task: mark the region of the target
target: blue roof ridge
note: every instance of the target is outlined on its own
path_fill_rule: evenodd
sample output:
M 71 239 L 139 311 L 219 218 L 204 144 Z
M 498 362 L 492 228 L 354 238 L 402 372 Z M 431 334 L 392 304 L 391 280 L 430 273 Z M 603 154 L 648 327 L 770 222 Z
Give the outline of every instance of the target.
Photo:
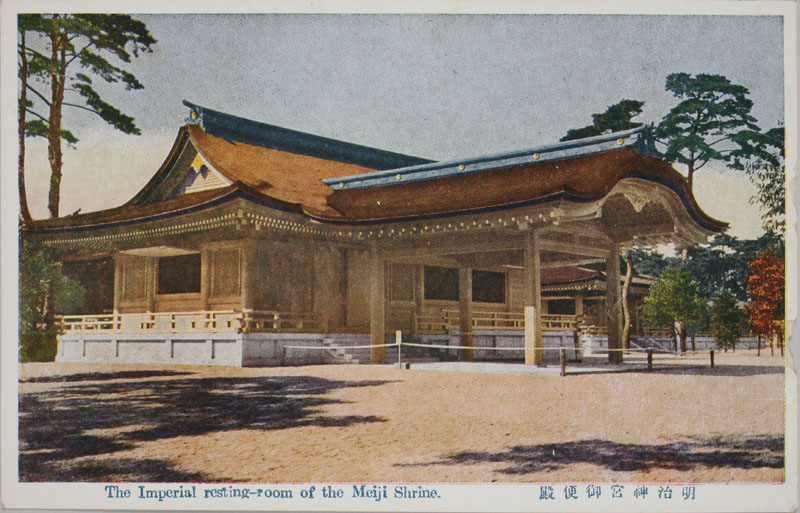
M 662 154 L 655 149 L 654 126 L 650 124 L 632 129 L 586 138 L 539 146 L 527 149 L 486 155 L 470 158 L 435 162 L 406 167 L 327 179 L 322 181 L 337 190 L 370 187 L 394 183 L 416 181 L 497 169 L 553 160 L 576 157 L 618 149 L 633 147 L 640 153 L 662 158 Z
M 373 169 L 383 170 L 432 163 L 432 160 L 369 147 L 320 136 L 251 120 L 200 106 L 184 100 L 183 104 L 191 109 L 191 113 L 186 123 L 200 126 L 209 134 L 234 142 L 238 142 L 351 164 Z

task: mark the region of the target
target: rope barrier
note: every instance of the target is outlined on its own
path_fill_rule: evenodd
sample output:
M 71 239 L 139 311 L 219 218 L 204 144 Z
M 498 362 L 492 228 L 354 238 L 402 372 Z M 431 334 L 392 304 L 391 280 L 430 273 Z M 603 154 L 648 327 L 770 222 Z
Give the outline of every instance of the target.
M 431 344 L 409 343 L 403 342 L 401 346 L 408 346 L 426 348 L 457 349 L 492 351 L 525 351 L 526 347 L 498 347 L 476 346 L 447 345 L 441 344 Z M 650 352 L 657 353 L 674 354 L 674 352 L 661 349 L 629 349 L 619 348 L 611 349 L 601 348 L 591 349 L 592 353 L 614 352 L 621 351 L 631 353 L 646 353 Z M 589 348 L 578 348 L 566 346 L 560 347 L 543 347 L 535 348 L 534 351 L 559 351 L 562 349 L 569 351 L 579 351 L 583 353 L 590 350 Z
M 501 347 L 471 346 L 436 344 L 428 344 L 405 342 L 395 343 L 360 345 L 332 346 L 327 345 L 313 346 L 284 346 L 284 349 L 327 350 L 344 349 L 362 349 L 378 347 L 393 347 L 404 346 L 435 349 L 469 350 L 482 351 L 525 351 L 526 347 Z M 543 347 L 535 348 L 534 351 L 559 351 L 562 349 L 580 352 L 585 355 L 588 351 L 590 356 L 593 354 L 616 352 L 620 351 L 628 353 L 647 353 L 676 354 L 675 352 L 659 348 L 629 348 L 631 349 L 617 348 L 612 349 L 604 348 L 588 348 L 582 347 L 578 348 L 564 346 L 566 347 Z
M 526 347 L 500 347 L 470 346 L 435 344 L 425 344 L 409 342 L 402 343 L 400 332 L 396 332 L 396 342 L 392 343 L 360 345 L 336 346 L 329 345 L 309 346 L 283 346 L 284 362 L 287 356 L 287 350 L 291 349 L 314 350 L 323 350 L 330 351 L 340 349 L 344 350 L 351 349 L 361 349 L 381 347 L 398 347 L 397 365 L 400 365 L 402 346 L 435 349 L 483 351 L 511 351 L 522 352 L 526 351 Z M 612 348 L 560 347 L 537 347 L 532 351 L 558 351 L 560 355 L 561 376 L 566 376 L 567 351 L 574 351 L 576 356 L 580 353 L 581 358 L 594 355 L 610 354 L 614 352 L 637 353 L 645 353 L 647 357 L 647 370 L 651 371 L 653 367 L 653 353 L 666 354 L 676 354 L 675 352 L 659 348 L 643 348 L 639 346 L 632 348 Z M 714 368 L 714 350 L 710 350 L 710 367 Z
M 404 343 L 401 344 L 404 346 L 418 347 L 425 348 L 458 349 L 487 350 L 495 350 L 524 351 L 525 347 L 492 347 L 470 346 L 460 346 L 437 344 Z
M 335 346 L 329 346 L 325 345 L 317 346 L 283 346 L 284 349 L 324 349 L 328 350 L 339 349 L 357 349 L 379 347 L 391 347 L 398 346 L 398 343 L 392 343 L 388 344 L 361 345 Z

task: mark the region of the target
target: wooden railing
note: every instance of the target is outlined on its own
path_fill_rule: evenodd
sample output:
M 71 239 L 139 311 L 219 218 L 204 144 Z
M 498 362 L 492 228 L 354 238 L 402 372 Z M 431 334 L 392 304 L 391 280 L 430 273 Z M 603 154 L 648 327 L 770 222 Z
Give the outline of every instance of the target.
M 270 332 L 313 331 L 317 326 L 312 314 L 251 310 L 217 310 L 206 311 L 139 313 L 57 316 L 62 333 L 182 333 L 197 332 Z
M 655 328 L 646 326 L 642 328 L 642 332 L 643 336 L 650 337 L 674 337 L 675 333 L 674 329 L 668 328 Z
M 491 311 L 474 311 L 472 318 L 472 326 L 476 329 L 499 329 L 524 330 L 524 314 L 515 312 Z M 455 329 L 459 328 L 460 316 L 458 310 L 448 310 L 446 309 L 441 312 L 448 329 Z
M 525 326 L 523 312 L 485 311 L 474 311 L 472 319 L 472 325 L 474 329 L 524 330 Z M 458 310 L 452 310 L 444 309 L 441 315 L 418 316 L 416 322 L 418 332 L 445 333 L 452 329 L 457 329 L 461 326 L 459 322 L 460 316 Z M 566 315 L 544 314 L 541 318 L 542 328 L 549 331 L 574 331 L 581 326 L 581 318 L 573 315 Z
M 591 325 L 585 324 L 580 324 L 580 330 L 583 335 L 590 336 L 607 336 L 608 334 L 606 326 Z
M 246 310 L 241 313 L 241 328 L 243 332 L 285 332 L 289 331 L 294 332 L 308 332 L 317 330 L 319 327 L 313 315 L 308 313 Z
M 557 331 L 576 331 L 581 326 L 582 320 L 580 317 L 573 315 L 566 315 L 544 314 L 541 317 L 543 329 Z
M 448 329 L 448 322 L 442 315 L 434 315 L 432 316 L 416 316 L 416 328 L 418 332 L 425 333 L 447 333 Z

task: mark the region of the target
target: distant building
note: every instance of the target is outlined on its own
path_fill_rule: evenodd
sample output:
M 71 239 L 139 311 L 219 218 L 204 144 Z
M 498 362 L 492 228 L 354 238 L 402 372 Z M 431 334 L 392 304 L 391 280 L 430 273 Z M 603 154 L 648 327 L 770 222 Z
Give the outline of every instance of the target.
M 286 346 L 312 347 L 381 344 L 397 329 L 427 341 L 426 334 L 455 333 L 461 346 L 473 347 L 484 332 L 516 340 L 527 363 L 543 363 L 544 330 L 577 330 L 581 323 L 606 327 L 609 348 L 620 348 L 620 249 L 626 247 L 702 242 L 727 226 L 702 212 L 682 176 L 660 158 L 648 128 L 499 154 L 440 162 L 365 147 L 251 121 L 187 103 L 191 114 L 162 165 L 143 189 L 124 205 L 107 210 L 34 222 L 26 234 L 73 253 L 64 259 L 66 270 L 88 285 L 90 310 L 84 315 L 66 317 L 59 338 L 58 360 L 263 365 L 362 359 L 385 362 L 386 347 L 350 351 L 284 350 Z M 649 281 L 636 277 L 632 289 L 633 301 L 641 301 Z

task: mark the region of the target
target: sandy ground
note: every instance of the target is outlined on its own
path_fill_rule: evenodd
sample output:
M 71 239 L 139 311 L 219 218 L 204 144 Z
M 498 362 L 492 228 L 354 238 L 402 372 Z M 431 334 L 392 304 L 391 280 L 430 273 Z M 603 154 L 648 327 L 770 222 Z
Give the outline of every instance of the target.
M 584 373 L 565 376 L 474 373 L 398 369 L 390 366 L 352 365 L 246 369 L 221 367 L 88 364 L 22 364 L 20 391 L 20 478 L 24 481 L 190 481 L 327 482 L 346 481 L 437 482 L 572 481 L 717 482 L 782 481 L 784 462 L 784 375 L 782 358 L 741 352 L 717 354 L 717 367 L 708 367 L 708 354 L 678 358 L 659 357 L 655 372 Z

